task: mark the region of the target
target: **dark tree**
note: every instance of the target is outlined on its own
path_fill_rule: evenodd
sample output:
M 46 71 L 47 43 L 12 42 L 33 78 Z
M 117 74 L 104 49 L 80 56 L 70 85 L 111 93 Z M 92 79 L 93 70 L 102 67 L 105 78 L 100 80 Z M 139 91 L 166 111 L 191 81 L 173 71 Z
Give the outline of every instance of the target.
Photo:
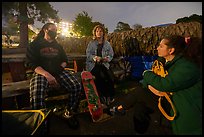
M 11 18 L 9 17 L 17 17 L 17 19 L 16 23 L 19 24 L 20 30 L 20 47 L 26 47 L 28 44 L 28 24 L 34 24 L 34 20 L 40 21 L 40 22 L 44 23 L 50 19 L 52 19 L 56 21 L 57 22 L 59 22 L 59 18 L 57 14 L 59 12 L 55 10 L 54 10 L 52 6 L 48 3 L 50 2 L 2 2 L 2 18 L 4 18 L 6 22 L 7 21 Z

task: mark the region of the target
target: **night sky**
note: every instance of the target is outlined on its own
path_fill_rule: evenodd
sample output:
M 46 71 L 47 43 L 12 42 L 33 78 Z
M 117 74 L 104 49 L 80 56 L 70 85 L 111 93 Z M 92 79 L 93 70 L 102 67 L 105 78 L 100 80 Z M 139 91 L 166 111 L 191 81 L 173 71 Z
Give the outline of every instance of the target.
M 202 2 L 50 2 L 54 9 L 59 11 L 58 14 L 63 20 L 68 22 L 73 23 L 73 21 L 78 16 L 76 15 L 83 12 L 81 11 L 86 11 L 91 18 L 92 16 L 92 22 L 97 21 L 103 23 L 108 29 L 110 33 L 114 31 L 119 21 L 129 24 L 131 28 L 135 24 L 140 24 L 144 27 L 149 27 L 158 25 L 163 24 L 171 23 L 175 23 L 178 18 L 188 17 L 193 14 L 202 15 Z M 35 26 L 41 28 L 43 24 L 37 23 Z

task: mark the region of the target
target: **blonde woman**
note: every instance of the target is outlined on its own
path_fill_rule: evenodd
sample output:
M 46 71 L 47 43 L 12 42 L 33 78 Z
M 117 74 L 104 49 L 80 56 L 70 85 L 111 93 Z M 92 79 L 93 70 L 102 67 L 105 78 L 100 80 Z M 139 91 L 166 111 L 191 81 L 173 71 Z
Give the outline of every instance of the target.
M 115 92 L 114 88 L 114 84 L 113 80 L 111 76 L 111 72 L 109 68 L 110 66 L 109 62 L 113 59 L 114 53 L 112 47 L 108 41 L 106 39 L 105 34 L 105 30 L 103 26 L 99 25 L 98 25 L 94 27 L 93 32 L 93 40 L 89 42 L 89 43 L 86 50 L 86 57 L 87 55 L 86 62 L 86 70 L 91 72 L 95 77 L 95 82 L 99 95 L 101 98 L 101 102 L 104 104 L 108 105 L 114 101 L 114 96 Z

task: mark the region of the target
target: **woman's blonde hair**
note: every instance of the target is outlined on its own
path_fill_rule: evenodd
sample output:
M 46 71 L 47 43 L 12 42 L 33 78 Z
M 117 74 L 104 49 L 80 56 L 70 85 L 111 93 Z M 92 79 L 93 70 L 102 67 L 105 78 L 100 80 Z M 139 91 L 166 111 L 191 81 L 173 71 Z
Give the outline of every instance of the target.
M 93 38 L 95 41 L 96 37 L 96 30 L 97 28 L 101 28 L 103 32 L 103 41 L 105 41 L 106 37 L 106 33 L 105 28 L 101 25 L 97 25 L 93 28 L 92 35 L 93 33 Z

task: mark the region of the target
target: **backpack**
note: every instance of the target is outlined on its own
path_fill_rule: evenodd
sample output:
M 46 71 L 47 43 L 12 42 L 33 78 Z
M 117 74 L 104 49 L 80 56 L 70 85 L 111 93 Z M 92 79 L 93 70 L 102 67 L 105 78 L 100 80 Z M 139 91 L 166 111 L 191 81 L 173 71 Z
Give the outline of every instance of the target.
M 170 92 L 162 92 L 162 95 L 159 95 L 158 103 L 158 107 L 161 112 L 167 119 L 173 121 L 176 116 L 176 110 L 172 101 L 171 100 L 171 96 L 174 94 Z M 161 76 L 164 77 L 169 74 L 168 73 L 166 70 L 165 70 L 163 65 L 162 62 L 161 62 L 157 60 L 155 60 L 152 65 L 152 71 L 156 74 Z M 161 100 L 164 98 L 169 102 L 174 113 L 173 116 L 169 116 L 163 108 L 161 104 Z M 154 92 L 158 92 L 159 91 L 154 88 L 152 86 L 151 88 L 149 87 L 150 90 L 154 93 Z

